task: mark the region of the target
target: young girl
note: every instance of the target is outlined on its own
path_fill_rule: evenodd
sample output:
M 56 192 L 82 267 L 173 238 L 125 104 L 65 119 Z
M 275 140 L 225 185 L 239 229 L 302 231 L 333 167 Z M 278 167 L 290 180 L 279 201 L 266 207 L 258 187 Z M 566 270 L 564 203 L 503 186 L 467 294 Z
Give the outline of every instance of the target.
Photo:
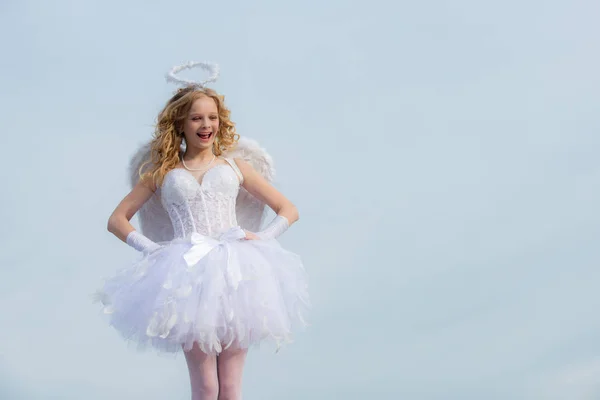
M 238 136 L 221 95 L 199 83 L 178 90 L 159 114 L 149 160 L 140 170 L 139 181 L 115 209 L 108 222 L 108 231 L 142 253 L 140 260 L 107 281 L 98 294 L 112 325 L 126 338 L 142 346 L 148 344 L 160 350 L 173 352 L 183 348 L 189 371 L 193 400 L 240 399 L 242 372 L 248 347 L 269 338 L 278 345 L 291 339 L 291 329 L 298 321 L 301 325 L 308 302 L 305 272 L 299 256 L 283 249 L 275 239 L 299 219 L 297 208 L 245 160 L 227 156 L 238 147 Z M 131 218 L 151 200 L 158 201 L 169 221 L 163 227 L 168 234 L 162 241 L 155 241 L 135 229 L 130 223 Z M 264 229 L 254 232 L 242 229 L 238 224 L 241 191 L 270 207 L 277 215 Z M 147 215 L 145 223 L 158 223 L 158 212 L 155 220 Z

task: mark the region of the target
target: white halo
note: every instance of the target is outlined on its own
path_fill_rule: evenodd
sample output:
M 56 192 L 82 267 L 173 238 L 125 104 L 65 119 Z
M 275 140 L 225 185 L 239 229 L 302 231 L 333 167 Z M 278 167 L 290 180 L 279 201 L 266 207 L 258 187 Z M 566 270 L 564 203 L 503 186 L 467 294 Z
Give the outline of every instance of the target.
M 191 61 L 187 63 L 179 66 L 173 67 L 166 76 L 167 81 L 186 86 L 196 86 L 202 88 L 204 88 L 207 83 L 213 82 L 217 80 L 219 76 L 219 69 L 218 65 L 214 63 L 204 62 L 197 62 Z M 190 80 L 182 78 L 176 75 L 183 70 L 195 68 L 198 67 L 210 73 L 210 75 L 208 79 L 201 81 Z

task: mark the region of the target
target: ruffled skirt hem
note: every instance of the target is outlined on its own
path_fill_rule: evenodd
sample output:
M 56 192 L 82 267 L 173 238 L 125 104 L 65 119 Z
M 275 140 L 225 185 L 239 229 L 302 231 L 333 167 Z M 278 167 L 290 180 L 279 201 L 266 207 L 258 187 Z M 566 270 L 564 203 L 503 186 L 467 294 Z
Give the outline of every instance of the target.
M 305 317 L 309 304 L 306 273 L 299 256 L 283 249 L 276 240 L 240 240 L 220 242 L 209 250 L 202 250 L 202 244 L 180 239 L 165 244 L 158 250 L 146 256 L 108 280 L 93 297 L 103 305 L 102 310 L 108 316 L 109 322 L 124 338 L 135 343 L 140 350 L 150 346 L 162 352 L 190 351 L 195 342 L 206 354 L 217 354 L 228 348 L 248 348 L 264 341 L 272 341 L 277 349 L 285 343 L 291 342 L 293 329 L 306 326 Z

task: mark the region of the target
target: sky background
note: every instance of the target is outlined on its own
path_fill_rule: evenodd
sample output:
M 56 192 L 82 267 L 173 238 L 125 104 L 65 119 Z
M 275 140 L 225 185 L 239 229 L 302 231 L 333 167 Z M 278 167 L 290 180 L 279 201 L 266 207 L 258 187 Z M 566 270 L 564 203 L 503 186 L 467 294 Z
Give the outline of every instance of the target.
M 150 138 L 156 115 L 175 89 L 163 79 L 170 67 L 190 60 L 219 62 L 222 76 L 213 87 L 225 95 L 240 134 L 257 140 L 273 155 L 278 172 L 277 185 L 299 208 L 302 219 L 280 239 L 284 246 L 302 255 L 311 278 L 312 326 L 277 355 L 267 347 L 250 352 L 244 376 L 244 399 L 339 399 L 476 400 L 600 399 L 600 245 L 600 156 L 600 29 L 597 25 L 600 5 L 596 0 L 415 1 L 164 1 L 0 0 L 0 130 L 2 137 L 0 220 L 0 398 L 33 400 L 188 399 L 190 391 L 184 358 L 136 352 L 108 327 L 89 297 L 104 279 L 136 255 L 106 231 L 107 218 L 128 189 L 126 166 L 136 147 Z

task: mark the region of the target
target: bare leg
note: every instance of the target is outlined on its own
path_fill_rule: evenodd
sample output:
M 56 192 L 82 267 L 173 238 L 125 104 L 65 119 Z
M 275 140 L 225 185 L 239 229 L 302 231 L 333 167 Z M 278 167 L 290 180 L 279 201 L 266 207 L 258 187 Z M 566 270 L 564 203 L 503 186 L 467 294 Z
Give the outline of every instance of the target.
M 247 349 L 234 349 L 230 348 L 219 354 L 217 360 L 219 387 L 219 393 L 218 400 L 241 400 L 241 392 L 243 368 L 247 353 Z
M 192 400 L 217 400 L 218 396 L 218 382 L 216 356 L 207 354 L 201 351 L 196 342 L 190 351 L 184 352 L 188 367 L 191 386 Z

